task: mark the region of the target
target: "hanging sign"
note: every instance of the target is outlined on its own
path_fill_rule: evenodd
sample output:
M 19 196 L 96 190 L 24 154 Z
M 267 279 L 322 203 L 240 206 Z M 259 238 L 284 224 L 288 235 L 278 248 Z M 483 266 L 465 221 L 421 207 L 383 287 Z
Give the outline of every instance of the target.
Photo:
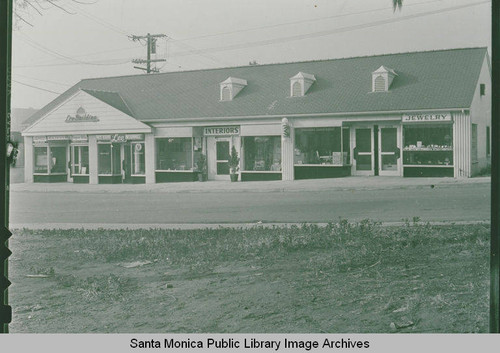
M 211 136 L 230 135 L 239 135 L 240 131 L 240 127 L 238 126 L 222 126 L 218 127 L 205 127 L 203 132 L 204 136 Z
M 66 135 L 55 135 L 53 136 L 47 136 L 47 141 L 63 141 L 71 139 Z
M 125 139 L 129 141 L 140 140 L 144 140 L 144 134 L 125 134 Z
M 425 113 L 423 114 L 403 114 L 402 118 L 402 122 L 412 123 L 425 122 L 451 122 L 452 120 L 451 113 L 441 113 L 431 114 Z
M 85 122 L 98 122 L 99 118 L 98 117 L 93 115 L 87 114 L 84 108 L 83 107 L 79 107 L 74 116 L 70 115 L 67 116 L 65 121 L 66 123 Z
M 110 141 L 111 139 L 111 135 L 96 135 L 96 140 L 99 141 Z
M 86 135 L 72 135 L 71 137 L 71 141 L 74 142 L 87 142 L 88 140 L 88 136 Z
M 127 140 L 126 135 L 122 134 L 113 134 L 111 137 L 111 142 L 114 143 L 122 143 L 127 142 Z
M 47 140 L 46 136 L 33 136 L 33 143 L 42 143 L 47 141 Z

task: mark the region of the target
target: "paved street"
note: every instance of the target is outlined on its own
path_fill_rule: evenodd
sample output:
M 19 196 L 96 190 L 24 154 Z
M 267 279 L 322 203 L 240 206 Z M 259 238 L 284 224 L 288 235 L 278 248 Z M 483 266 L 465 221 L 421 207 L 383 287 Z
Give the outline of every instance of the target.
M 205 189 L 188 190 L 184 184 L 182 192 L 169 192 L 154 186 L 146 192 L 143 185 L 121 185 L 115 188 L 93 190 L 93 186 L 87 185 L 57 193 L 57 186 L 49 185 L 27 188 L 20 186 L 11 190 L 11 203 L 10 222 L 13 227 L 26 225 L 49 224 L 130 224 L 228 223 L 273 222 L 325 222 L 336 220 L 340 217 L 352 220 L 370 219 L 387 222 L 398 222 L 405 218 L 419 217 L 425 221 L 488 221 L 490 216 L 490 182 L 470 182 L 458 183 L 452 179 L 449 183 L 431 181 L 427 183 L 420 181 L 414 182 L 410 179 L 395 179 L 394 185 L 371 183 L 369 188 L 349 187 L 350 180 L 345 178 L 343 187 L 331 187 L 324 181 L 309 181 L 310 191 L 307 183 L 295 183 L 295 189 L 284 190 L 275 183 L 271 187 L 250 183 L 240 183 L 240 189 L 231 184 L 201 183 Z M 234 189 L 224 190 L 224 185 L 230 186 Z M 362 183 L 357 179 L 352 178 L 355 182 Z M 253 184 L 255 188 L 248 188 Z

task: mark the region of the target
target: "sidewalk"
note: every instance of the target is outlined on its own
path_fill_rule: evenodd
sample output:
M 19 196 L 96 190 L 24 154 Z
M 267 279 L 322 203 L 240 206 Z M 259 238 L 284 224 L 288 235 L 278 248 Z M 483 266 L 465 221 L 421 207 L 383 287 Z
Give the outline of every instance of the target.
M 304 191 L 319 192 L 326 190 L 373 190 L 396 189 L 409 189 L 433 187 L 448 187 L 480 184 L 485 185 L 490 185 L 490 177 L 483 177 L 463 179 L 445 178 L 412 178 L 390 177 L 366 177 L 350 177 L 326 179 L 316 179 L 289 181 L 265 181 L 243 182 L 215 181 L 148 184 L 100 184 L 96 185 L 64 183 L 34 183 L 30 184 L 22 183 L 13 184 L 9 187 L 11 192 L 46 192 L 50 193 L 57 192 L 98 193 L 209 193 L 234 192 L 300 192 Z

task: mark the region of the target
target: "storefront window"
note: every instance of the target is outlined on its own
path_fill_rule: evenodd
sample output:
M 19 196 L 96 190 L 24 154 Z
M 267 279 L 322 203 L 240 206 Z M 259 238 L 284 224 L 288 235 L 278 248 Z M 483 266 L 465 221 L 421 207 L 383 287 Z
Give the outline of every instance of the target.
M 89 174 L 89 150 L 88 146 L 72 146 L 73 153 L 72 156 L 73 157 L 72 164 L 73 170 L 72 168 L 72 173 L 76 175 L 85 175 Z
M 133 143 L 132 146 L 132 174 L 136 174 L 141 175 L 145 174 L 145 148 L 144 143 Z
M 110 175 L 113 174 L 121 174 L 120 148 L 120 144 L 98 144 L 98 174 Z
M 338 127 L 333 128 L 304 128 L 295 130 L 295 139 L 294 162 L 296 164 L 340 165 L 342 165 L 345 158 L 342 152 L 342 128 Z
M 188 137 L 189 138 L 161 138 L 157 139 L 157 170 L 191 170 L 193 165 L 193 151 L 192 138 Z
M 453 137 L 452 125 L 440 125 L 438 126 L 404 126 L 403 131 L 403 161 L 405 165 L 432 165 L 453 166 Z
M 44 146 L 44 147 L 34 147 L 35 167 L 35 173 L 48 173 L 48 147 Z
M 52 146 L 49 147 L 51 158 L 49 162 L 50 164 L 50 172 L 53 173 L 66 173 L 67 164 L 66 159 L 66 146 L 60 146 L 58 147 Z
M 281 136 L 263 136 L 261 137 L 243 137 L 244 163 L 244 171 L 281 171 Z
M 35 165 L 34 172 L 42 174 L 53 174 L 66 173 L 67 169 L 66 146 L 43 146 L 38 147 L 34 147 L 34 151 Z

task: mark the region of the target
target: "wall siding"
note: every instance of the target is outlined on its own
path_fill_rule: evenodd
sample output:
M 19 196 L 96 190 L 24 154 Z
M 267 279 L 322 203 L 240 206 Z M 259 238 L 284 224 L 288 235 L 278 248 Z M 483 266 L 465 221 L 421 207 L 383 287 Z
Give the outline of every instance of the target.
M 43 117 L 26 130 L 23 134 L 30 135 L 46 135 L 69 134 L 82 134 L 124 132 L 150 132 L 151 128 L 147 125 L 99 100 L 83 91 L 80 91 L 69 99 L 64 103 Z M 68 123 L 65 121 L 68 115 L 75 116 L 76 112 L 79 107 L 83 107 L 87 114 L 94 115 L 100 120 L 96 122 L 74 122 Z
M 453 131 L 454 149 L 454 167 L 455 165 L 454 177 L 456 178 L 471 177 L 471 122 L 469 113 L 453 113 L 454 125 Z

